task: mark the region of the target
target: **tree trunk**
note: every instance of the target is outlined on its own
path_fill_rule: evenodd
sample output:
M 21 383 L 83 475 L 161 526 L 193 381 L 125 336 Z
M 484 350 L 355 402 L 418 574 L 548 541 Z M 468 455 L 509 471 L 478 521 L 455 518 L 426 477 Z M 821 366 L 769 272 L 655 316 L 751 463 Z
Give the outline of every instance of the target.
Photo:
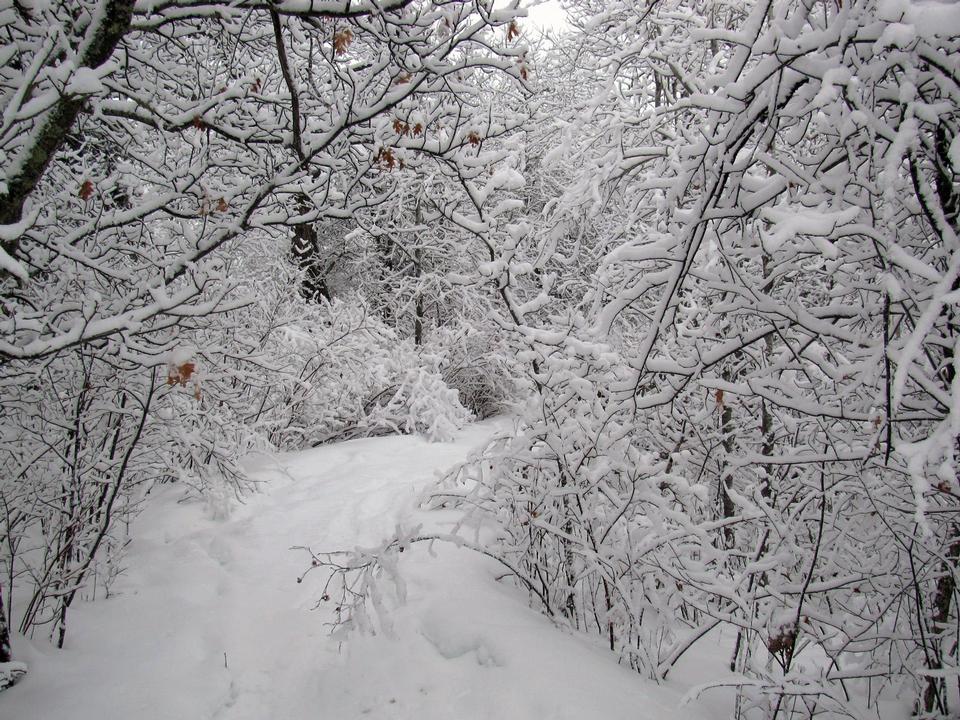
M 12 653 L 9 632 L 9 627 L 3 599 L 3 586 L 0 582 L 0 663 L 12 662 Z
M 950 528 L 954 536 L 950 542 L 948 552 L 941 569 L 942 574 L 937 582 L 931 609 L 932 615 L 930 624 L 935 637 L 942 635 L 948 627 L 953 596 L 956 591 L 955 573 L 960 555 L 960 527 L 954 525 Z M 947 711 L 945 698 L 946 686 L 942 678 L 928 677 L 923 699 L 923 708 L 928 713 Z M 942 668 L 942 642 L 938 639 L 933 639 L 934 651 L 931 664 L 934 671 Z
M 291 246 L 291 253 L 298 265 L 304 273 L 300 290 L 302 296 L 307 302 L 314 303 L 320 302 L 321 298 L 329 300 L 330 294 L 326 283 L 325 272 L 322 266 L 316 230 L 313 224 L 303 224 L 294 228 Z
M 720 477 L 721 518 L 730 519 L 735 515 L 736 509 L 731 493 L 733 486 L 733 469 L 728 458 L 734 451 L 733 411 L 729 403 L 723 403 L 723 395 L 718 393 L 718 399 L 721 406 L 721 437 L 724 456 Z M 724 548 L 731 549 L 735 545 L 735 539 L 733 527 L 728 525 L 723 530 Z M 730 380 L 728 373 L 724 371 L 724 380 Z

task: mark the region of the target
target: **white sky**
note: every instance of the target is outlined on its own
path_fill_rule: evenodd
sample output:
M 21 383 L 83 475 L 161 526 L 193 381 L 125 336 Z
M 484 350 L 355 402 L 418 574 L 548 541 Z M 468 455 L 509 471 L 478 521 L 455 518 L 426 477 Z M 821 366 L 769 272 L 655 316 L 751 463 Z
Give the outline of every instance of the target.
M 550 29 L 558 30 L 566 26 L 566 14 L 557 0 L 549 0 L 545 2 L 529 9 L 527 22 L 532 23 L 545 30 Z

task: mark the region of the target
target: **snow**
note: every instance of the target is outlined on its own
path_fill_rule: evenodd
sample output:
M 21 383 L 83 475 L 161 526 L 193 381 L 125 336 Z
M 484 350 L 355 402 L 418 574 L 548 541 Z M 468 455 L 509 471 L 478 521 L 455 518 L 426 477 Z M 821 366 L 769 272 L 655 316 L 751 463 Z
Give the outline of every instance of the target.
M 909 47 L 916 39 L 916 29 L 911 25 L 899 23 L 890 23 L 884 30 L 876 45 L 879 50 L 890 47 L 905 48 Z
M 172 367 L 179 366 L 191 361 L 195 356 L 197 351 L 195 347 L 191 345 L 185 345 L 171 349 L 168 353 L 167 358 L 168 364 Z
M 24 663 L 18 662 L 4 662 L 0 664 L 0 691 L 4 690 L 19 681 L 27 671 L 27 667 Z
M 960 35 L 960 5 L 950 0 L 912 0 L 905 9 L 904 18 L 913 25 L 919 34 L 929 37 L 948 37 Z
M 316 570 L 298 584 L 309 557 L 292 546 L 309 545 L 315 550 L 345 549 L 378 543 L 402 521 L 424 520 L 414 503 L 439 470 L 453 465 L 507 422 L 501 420 L 469 426 L 452 444 L 430 443 L 410 435 L 357 440 L 290 455 L 249 460 L 262 489 L 224 519 L 216 520 L 201 502 L 178 502 L 180 488 L 162 485 L 137 523 L 126 566 L 110 597 L 75 606 L 64 651 L 55 651 L 43 641 L 14 638 L 14 654 L 31 667 L 22 682 L 0 695 L 0 717 L 33 720 L 68 717 L 74 720 L 220 718 L 256 720 L 314 718 L 467 719 L 474 718 L 628 718 L 632 720 L 725 717 L 729 709 L 712 694 L 681 709 L 682 694 L 695 683 L 705 681 L 702 657 L 686 659 L 674 672 L 685 681 L 659 686 L 616 664 L 614 657 L 588 639 L 562 632 L 528 606 L 524 595 L 508 582 L 496 582 L 501 568 L 471 551 L 452 547 L 411 547 L 400 560 L 400 571 L 407 583 L 407 601 L 389 612 L 392 633 L 350 634 L 342 644 L 328 634 L 333 611 L 326 602 L 314 609 L 323 578 Z M 444 515 L 433 513 L 433 522 L 444 524 Z
M 0 269 L 5 271 L 25 282 L 29 282 L 29 276 L 23 266 L 12 257 L 0 246 Z
M 99 76 L 95 70 L 88 68 L 79 68 L 71 77 L 69 82 L 66 87 L 65 92 L 72 95 L 92 95 L 104 92 L 105 87 L 101 81 Z
M 547 1 L 533 6 L 528 6 L 527 11 L 527 16 L 529 20 L 536 28 L 544 30 L 551 30 L 561 32 L 569 29 L 569 20 L 566 11 L 557 0 L 545 0 Z

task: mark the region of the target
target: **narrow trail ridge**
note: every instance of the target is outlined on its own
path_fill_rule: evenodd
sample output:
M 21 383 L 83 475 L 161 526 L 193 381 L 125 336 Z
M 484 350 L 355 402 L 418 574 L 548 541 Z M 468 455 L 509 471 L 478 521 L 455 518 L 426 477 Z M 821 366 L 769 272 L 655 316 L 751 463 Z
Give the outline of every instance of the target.
M 409 600 L 392 614 L 393 632 L 353 636 L 341 645 L 329 634 L 330 607 L 315 609 L 321 577 L 295 582 L 310 560 L 290 547 L 304 545 L 327 551 L 377 543 L 414 510 L 413 501 L 438 473 L 457 463 L 495 431 L 496 422 L 469 426 L 455 443 L 433 444 L 406 436 L 357 440 L 256 462 L 262 489 L 224 518 L 203 503 L 178 503 L 177 487 L 160 487 L 136 526 L 123 575 L 115 583 L 112 597 L 78 605 L 72 614 L 67 649 L 58 652 L 42 642 L 16 638 L 14 651 L 32 670 L 19 685 L 0 695 L 0 720 L 276 720 L 378 718 L 400 720 L 629 718 L 633 720 L 710 717 L 703 705 L 677 707 L 683 689 L 659 687 L 616 665 L 615 659 L 584 640 L 563 633 L 526 606 L 523 595 L 506 583 L 496 583 L 497 567 L 470 551 L 444 547 L 432 555 L 424 548 L 407 553 L 400 567 L 409 584 Z

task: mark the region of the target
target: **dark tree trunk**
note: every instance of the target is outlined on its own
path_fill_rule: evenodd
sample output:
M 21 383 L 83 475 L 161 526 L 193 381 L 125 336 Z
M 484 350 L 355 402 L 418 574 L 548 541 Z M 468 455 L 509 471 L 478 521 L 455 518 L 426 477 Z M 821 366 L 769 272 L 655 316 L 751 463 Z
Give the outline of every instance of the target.
M 721 517 L 725 519 L 731 518 L 735 515 L 736 509 L 731 493 L 733 489 L 733 470 L 728 457 L 733 453 L 734 445 L 733 411 L 729 404 L 723 404 L 721 416 L 721 427 L 722 443 L 725 453 L 720 479 Z M 728 525 L 723 528 L 724 546 L 729 549 L 734 547 L 735 539 L 733 527 Z
M 330 300 L 330 295 L 326 281 L 326 274 L 320 256 L 319 246 L 316 229 L 313 224 L 303 224 L 295 227 L 291 247 L 291 254 L 304 273 L 300 288 L 301 294 L 306 301 L 313 303 L 318 303 L 323 299 Z
M 414 333 L 414 339 L 415 345 L 419 347 L 423 344 L 424 314 L 424 305 L 422 296 L 418 296 L 416 301 L 415 310 Z
M 960 557 L 960 527 L 951 526 L 953 536 L 948 547 L 948 551 L 941 568 L 942 575 L 937 582 L 931 609 L 931 627 L 935 636 L 941 635 L 948 629 L 953 597 L 957 589 L 955 575 Z M 942 678 L 928 677 L 923 699 L 923 708 L 927 713 L 946 712 L 946 684 Z M 942 669 L 942 642 L 938 639 L 933 641 L 935 650 L 931 664 L 933 670 Z
M 416 248 L 413 253 L 414 271 L 414 275 L 417 279 L 414 326 L 414 344 L 419 347 L 423 344 L 425 311 L 425 306 L 420 283 L 422 272 L 423 253 L 421 248 Z M 423 218 L 420 205 L 418 200 L 415 213 L 415 223 L 419 226 L 423 224 Z
M 419 347 L 423 344 L 425 311 L 425 306 L 419 283 L 422 273 L 421 256 L 422 254 L 420 250 L 416 250 L 413 254 L 415 263 L 414 272 L 417 282 L 417 291 L 415 306 L 414 329 L 414 339 L 415 345 Z M 417 219 L 418 224 L 422 222 L 418 210 Z
M 12 653 L 9 632 L 9 627 L 5 611 L 5 607 L 3 599 L 3 587 L 0 583 L 0 663 L 6 663 L 12 661 Z

